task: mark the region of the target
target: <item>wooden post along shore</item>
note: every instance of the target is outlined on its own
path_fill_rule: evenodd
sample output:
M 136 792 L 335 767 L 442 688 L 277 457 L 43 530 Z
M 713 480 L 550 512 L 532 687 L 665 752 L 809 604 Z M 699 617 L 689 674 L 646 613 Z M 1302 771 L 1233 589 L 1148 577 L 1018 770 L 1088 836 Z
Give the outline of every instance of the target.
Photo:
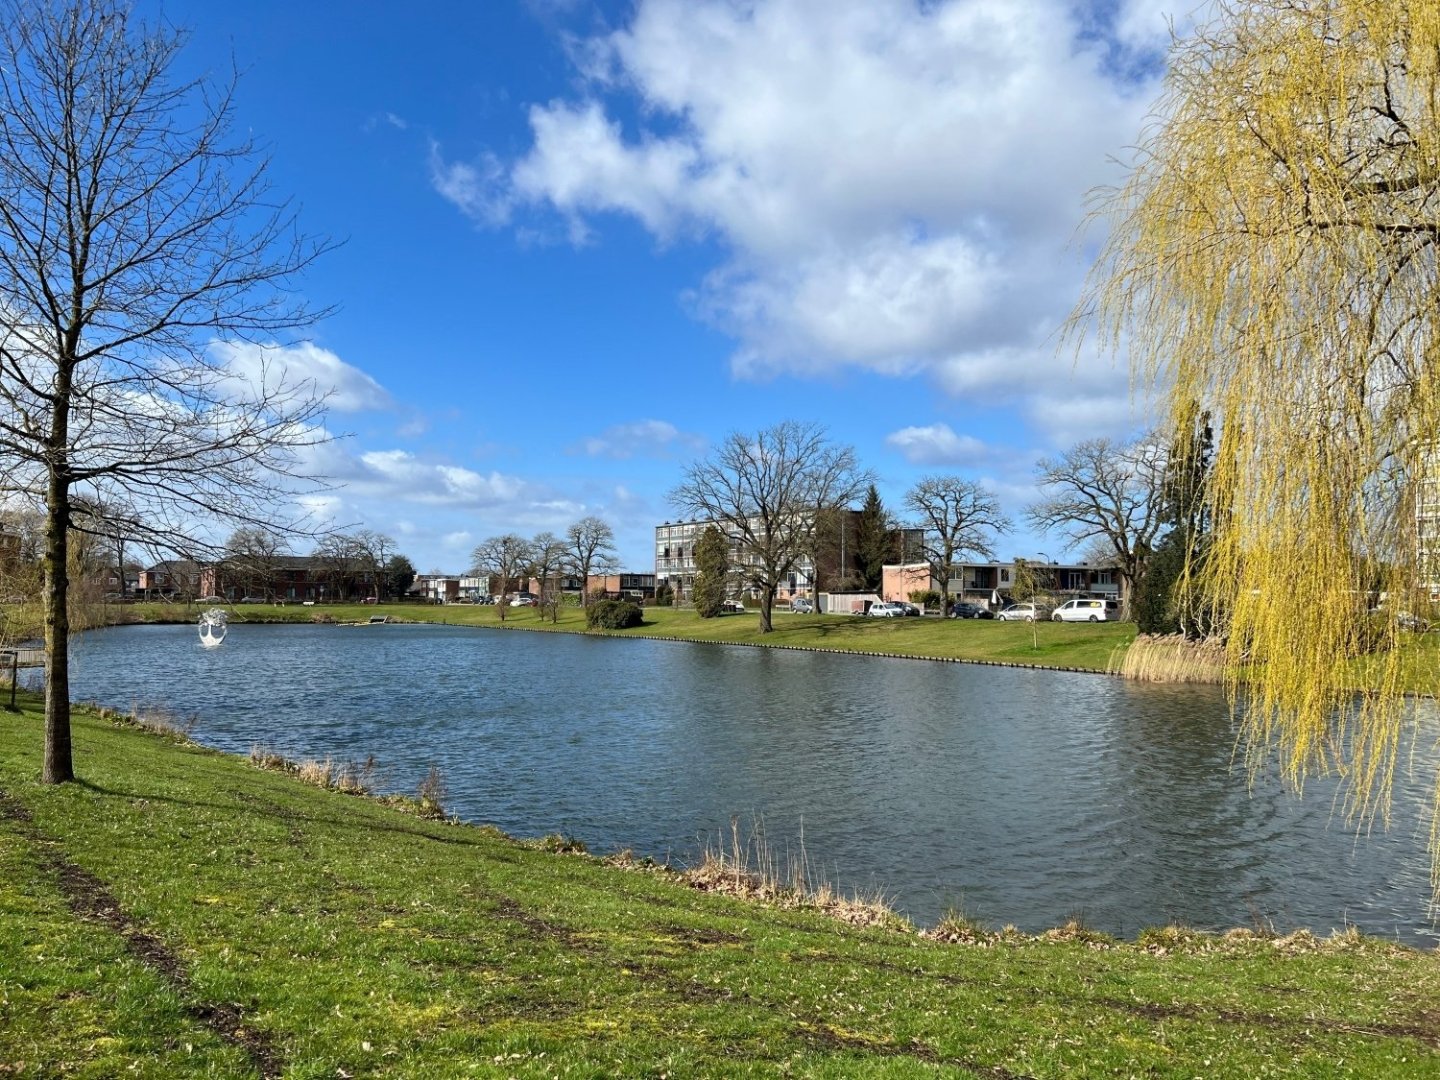
M 0 672 L 9 667 L 10 697 L 8 705 L 9 711 L 17 711 L 16 694 L 18 683 L 18 672 L 21 667 L 44 667 L 44 649 L 39 647 L 0 648 Z

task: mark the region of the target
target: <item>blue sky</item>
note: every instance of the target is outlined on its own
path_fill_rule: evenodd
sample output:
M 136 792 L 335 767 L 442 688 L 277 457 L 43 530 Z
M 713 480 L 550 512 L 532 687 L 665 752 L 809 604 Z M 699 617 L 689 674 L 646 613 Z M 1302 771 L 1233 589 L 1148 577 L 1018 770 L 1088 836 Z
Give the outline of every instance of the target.
M 1185 15 L 1193 0 L 727 0 L 483 0 L 410 4 L 172 0 L 140 6 L 191 30 L 184 72 L 242 70 L 235 120 L 270 149 L 273 189 L 294 199 L 305 230 L 343 241 L 303 282 L 314 304 L 338 306 L 302 343 L 282 342 L 288 366 L 335 388 L 328 427 L 340 435 L 314 462 L 340 485 L 314 508 L 324 516 L 389 533 L 420 570 L 462 571 L 475 544 L 495 533 L 557 531 L 588 513 L 612 522 L 629 569 L 651 568 L 654 524 L 679 516 L 665 500 L 686 463 L 728 435 L 789 419 L 816 420 L 858 452 L 892 509 L 921 475 L 954 471 L 992 486 L 1018 526 L 1000 555 L 1062 554 L 1061 540 L 1030 535 L 1021 525 L 1037 459 L 1092 435 L 1124 436 L 1146 422 L 1123 369 L 1110 359 L 1058 350 L 1056 332 L 1078 297 L 1095 233 L 1078 234 L 1089 189 L 1123 178 L 1119 165 L 1158 91 L 1170 13 Z

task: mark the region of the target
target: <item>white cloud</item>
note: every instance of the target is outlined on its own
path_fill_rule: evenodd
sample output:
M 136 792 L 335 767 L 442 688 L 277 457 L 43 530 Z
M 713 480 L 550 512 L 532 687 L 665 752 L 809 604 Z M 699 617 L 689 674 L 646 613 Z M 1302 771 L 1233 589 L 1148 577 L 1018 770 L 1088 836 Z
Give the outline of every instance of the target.
M 466 215 L 484 224 L 498 226 L 509 221 L 514 199 L 506 190 L 503 167 L 493 155 L 483 155 L 476 163 L 448 162 L 443 158 L 439 144 L 432 141 L 430 145 L 429 162 L 432 185 L 438 193 L 461 209 Z
M 363 124 L 363 131 L 370 132 L 376 130 L 382 124 L 399 131 L 406 131 L 409 127 L 407 120 L 403 117 L 389 110 L 370 115 Z
M 682 432 L 669 422 L 652 419 L 647 419 L 610 427 L 598 435 L 586 438 L 578 446 L 588 456 L 621 459 L 640 457 L 670 457 L 676 451 L 693 452 L 703 447 L 704 441 L 701 437 Z
M 531 107 L 532 147 L 514 162 L 451 163 L 432 153 L 436 189 L 478 220 L 492 225 L 538 209 L 560 214 L 575 240 L 589 240 L 598 214 L 634 217 L 664 243 L 693 234 L 714 237 L 729 254 L 690 297 L 696 312 L 737 339 L 733 369 L 748 378 L 857 368 L 895 375 L 929 373 L 950 393 L 1007 383 L 1012 394 L 1029 393 L 1059 370 L 1053 360 L 1005 367 L 1005 356 L 1054 352 L 1053 332 L 1077 297 L 1083 267 L 1071 244 L 1088 189 L 1119 177 L 1109 158 L 1133 140 L 1152 90 L 1165 30 L 1161 0 L 1128 0 L 1100 25 L 1080 23 L 1071 0 L 640 0 L 627 26 L 574 47 L 584 81 L 577 96 Z
M 886 444 L 901 452 L 910 462 L 920 465 L 938 465 L 949 466 L 974 465 L 990 455 L 987 446 L 980 440 L 968 435 L 957 434 L 947 424 L 938 423 L 933 425 L 907 427 L 886 436 Z
M 389 409 L 394 406 L 390 394 L 368 374 L 344 362 L 333 352 L 308 343 L 285 346 L 274 344 L 261 345 L 248 342 L 216 342 L 210 345 L 211 356 L 235 376 L 255 386 L 273 388 L 282 383 L 287 386 L 312 385 L 318 394 L 327 395 L 330 409 L 342 412 Z
M 424 461 L 408 451 L 397 450 L 363 452 L 357 459 L 361 474 L 349 480 L 351 484 L 365 484 L 390 492 L 394 497 L 413 503 L 438 503 L 450 505 L 484 506 L 512 502 L 521 496 L 525 488 L 524 481 L 492 471 L 486 475 L 458 466 Z

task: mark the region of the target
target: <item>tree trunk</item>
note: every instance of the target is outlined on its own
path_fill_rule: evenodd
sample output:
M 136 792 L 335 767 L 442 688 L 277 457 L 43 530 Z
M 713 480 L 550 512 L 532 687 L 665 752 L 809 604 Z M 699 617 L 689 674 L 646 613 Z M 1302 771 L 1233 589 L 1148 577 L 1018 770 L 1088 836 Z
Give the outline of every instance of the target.
M 762 590 L 761 602 L 760 633 L 765 634 L 773 631 L 772 615 L 776 591 L 776 586 L 771 585 Z
M 70 722 L 70 707 L 68 683 L 68 493 L 64 479 L 52 467 L 47 493 L 47 514 L 44 569 L 45 729 L 42 783 L 59 784 L 74 780 Z

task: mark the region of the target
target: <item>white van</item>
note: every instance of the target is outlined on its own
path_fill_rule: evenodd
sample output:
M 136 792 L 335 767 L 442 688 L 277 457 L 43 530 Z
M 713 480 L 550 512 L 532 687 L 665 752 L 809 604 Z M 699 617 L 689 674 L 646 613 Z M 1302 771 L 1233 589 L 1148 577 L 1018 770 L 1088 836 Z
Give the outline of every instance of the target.
M 1118 602 L 1113 600 L 1095 599 L 1073 599 L 1060 606 L 1052 614 L 1052 621 L 1086 621 L 1090 622 L 1109 621 L 1117 621 L 1120 617 Z

